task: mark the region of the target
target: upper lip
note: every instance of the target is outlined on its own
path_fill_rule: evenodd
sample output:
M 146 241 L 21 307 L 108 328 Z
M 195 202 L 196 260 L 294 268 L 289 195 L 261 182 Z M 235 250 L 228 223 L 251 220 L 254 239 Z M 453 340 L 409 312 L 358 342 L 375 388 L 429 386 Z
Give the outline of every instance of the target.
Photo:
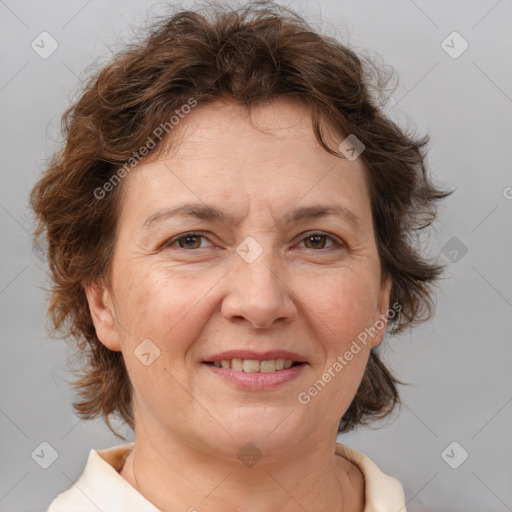
M 295 362 L 307 362 L 306 359 L 296 353 L 284 350 L 271 350 L 263 352 L 259 352 L 248 350 L 231 350 L 216 354 L 204 360 L 204 362 L 215 362 L 224 360 L 241 359 L 249 359 L 263 361 L 263 360 L 278 359 L 286 359 Z

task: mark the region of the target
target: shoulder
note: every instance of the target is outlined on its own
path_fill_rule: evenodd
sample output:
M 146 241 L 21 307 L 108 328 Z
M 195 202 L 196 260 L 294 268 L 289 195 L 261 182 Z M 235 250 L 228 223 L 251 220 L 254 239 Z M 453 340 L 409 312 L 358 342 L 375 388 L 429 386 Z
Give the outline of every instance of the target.
M 405 505 L 405 498 L 402 485 L 397 479 L 383 472 L 369 457 L 362 453 L 337 442 L 335 451 L 349 462 L 347 466 L 347 475 L 355 489 L 364 489 L 365 510 L 378 510 L 384 512 L 399 510 L 406 512 Z
M 118 472 L 127 456 L 133 447 L 132 443 L 99 451 L 91 450 L 85 467 L 81 475 L 71 487 L 58 495 L 52 502 L 47 512 L 97 512 L 101 510 L 112 512 L 157 512 L 157 509 L 123 478 Z

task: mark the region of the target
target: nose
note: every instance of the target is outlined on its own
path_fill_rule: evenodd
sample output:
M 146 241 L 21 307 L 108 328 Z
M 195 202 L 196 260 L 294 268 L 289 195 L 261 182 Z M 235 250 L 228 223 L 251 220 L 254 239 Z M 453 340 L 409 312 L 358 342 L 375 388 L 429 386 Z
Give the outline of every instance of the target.
M 256 328 L 269 328 L 275 323 L 290 323 L 297 313 L 296 302 L 296 297 L 291 288 L 291 284 L 287 282 L 286 272 L 281 263 L 271 256 L 266 257 L 265 252 L 255 261 L 249 263 L 239 258 L 229 276 L 228 292 L 224 299 L 221 310 L 224 317 L 231 321 L 241 322 L 246 321 Z

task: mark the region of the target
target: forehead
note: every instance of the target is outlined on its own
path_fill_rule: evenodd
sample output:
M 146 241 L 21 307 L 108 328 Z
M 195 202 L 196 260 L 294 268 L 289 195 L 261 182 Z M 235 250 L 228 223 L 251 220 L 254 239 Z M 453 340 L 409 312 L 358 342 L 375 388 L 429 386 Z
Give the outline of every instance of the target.
M 177 160 L 184 159 L 201 159 L 213 155 L 218 159 L 228 161 L 244 156 L 244 165 L 249 165 L 251 161 L 265 160 L 268 152 L 277 148 L 290 157 L 289 151 L 292 147 L 297 155 L 312 157 L 316 159 L 328 157 L 328 153 L 320 146 L 314 134 L 311 114 L 307 106 L 293 98 L 274 98 L 273 100 L 249 106 L 241 106 L 227 100 L 220 100 L 197 107 L 181 119 L 169 136 L 165 157 Z M 341 134 L 336 134 L 328 123 L 322 122 L 322 128 L 334 149 L 342 139 Z M 263 154 L 258 150 L 265 148 Z
M 149 216 L 180 203 L 201 203 L 216 204 L 224 209 L 232 208 L 233 216 L 244 216 L 251 210 L 277 213 L 279 218 L 294 206 L 312 204 L 339 204 L 360 217 L 364 216 L 362 210 L 369 204 L 364 166 L 360 159 L 351 162 L 331 155 L 319 144 L 314 134 L 311 114 L 306 107 L 294 100 L 279 99 L 250 109 L 227 102 L 218 102 L 197 107 L 184 117 L 172 132 L 166 147 L 155 160 L 146 163 L 142 161 L 128 177 L 124 192 L 123 209 L 129 201 L 131 211 L 145 210 Z M 322 129 L 326 142 L 335 149 L 343 137 L 326 125 Z

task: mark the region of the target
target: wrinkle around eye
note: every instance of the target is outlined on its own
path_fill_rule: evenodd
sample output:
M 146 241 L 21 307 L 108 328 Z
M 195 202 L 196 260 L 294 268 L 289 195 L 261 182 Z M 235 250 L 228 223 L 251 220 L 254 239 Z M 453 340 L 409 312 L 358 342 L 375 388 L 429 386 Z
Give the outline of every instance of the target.
M 175 250 L 181 252 L 196 252 L 202 249 L 214 249 L 218 247 L 214 244 L 204 232 L 192 232 L 194 231 L 180 234 L 167 240 L 160 246 L 160 250 Z M 349 248 L 345 241 L 339 238 L 335 235 L 320 231 L 309 231 L 299 235 L 301 238 L 293 243 L 292 248 L 299 246 L 305 243 L 312 238 L 316 237 L 325 239 L 326 246 L 322 247 L 298 247 L 298 249 L 309 251 L 312 253 L 328 253 L 342 249 L 346 250 Z M 181 247 L 178 245 L 181 240 L 186 240 L 187 238 L 200 240 L 200 247 Z M 202 240 L 205 240 L 210 244 L 201 248 Z

